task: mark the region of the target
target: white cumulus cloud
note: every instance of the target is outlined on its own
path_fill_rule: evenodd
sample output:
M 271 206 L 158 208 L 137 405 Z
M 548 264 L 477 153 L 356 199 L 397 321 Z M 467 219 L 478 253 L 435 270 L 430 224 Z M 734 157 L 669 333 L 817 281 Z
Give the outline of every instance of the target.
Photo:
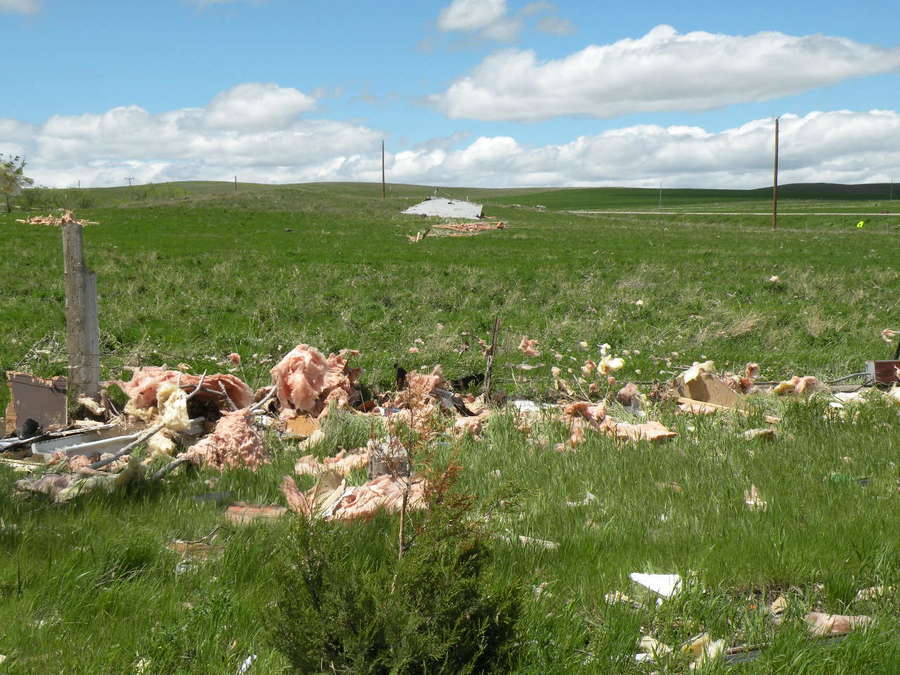
M 532 2 L 525 5 L 516 13 L 511 12 L 506 0 L 453 0 L 450 5 L 443 8 L 438 16 L 437 27 L 440 31 L 447 32 L 459 31 L 472 34 L 485 39 L 507 42 L 511 42 L 517 38 L 524 27 L 526 18 L 542 14 L 551 13 L 540 20 L 536 26 L 540 31 L 556 35 L 567 35 L 576 31 L 573 24 L 552 14 L 556 9 L 554 4 L 544 1 Z
M 319 181 L 380 181 L 380 142 L 385 136 L 380 130 L 340 121 L 281 115 L 252 119 L 252 124 L 223 120 L 221 102 L 240 100 L 242 91 L 251 96 L 255 86 L 241 85 L 216 96 L 206 107 L 178 109 L 154 115 L 138 105 L 116 107 L 100 114 L 56 115 L 38 125 L 0 118 L 0 152 L 26 155 L 29 175 L 39 184 L 64 187 L 80 181 L 83 186 L 121 185 L 129 175 L 139 183 L 181 180 L 228 180 L 237 173 L 239 180 L 272 183 Z M 634 125 L 572 139 L 566 143 L 530 146 L 511 136 L 486 136 L 470 139 L 463 133 L 423 142 L 407 149 L 393 148 L 388 140 L 387 171 L 389 181 L 432 185 L 497 187 L 530 186 L 640 186 L 746 188 L 767 186 L 771 180 L 774 125 L 771 118 L 750 121 L 737 127 L 716 132 L 693 126 Z M 852 111 L 845 110 L 781 116 L 781 182 L 882 182 L 900 176 L 900 114 L 890 110 Z M 292 106 L 304 100 L 294 96 Z
M 430 184 L 496 187 L 531 186 L 617 186 L 656 187 L 660 182 L 669 187 L 751 188 L 767 186 L 771 181 L 773 142 L 773 119 L 762 119 L 716 133 L 698 127 L 637 125 L 577 138 L 565 144 L 527 147 L 510 137 L 482 137 L 459 150 L 432 149 L 397 153 L 388 168 L 392 181 Z M 900 166 L 900 116 L 897 112 L 876 110 L 867 112 L 837 111 L 782 116 L 781 128 L 781 182 L 832 182 L 849 183 L 886 182 Z
M 227 129 L 257 129 L 284 126 L 294 119 L 301 113 L 311 110 L 315 107 L 315 99 L 295 89 L 280 87 L 272 83 L 246 83 L 234 87 L 217 95 L 206 109 L 206 122 L 211 126 Z
M 64 186 L 80 181 L 82 185 L 119 185 L 127 174 L 139 182 L 193 179 L 226 179 L 237 172 L 242 180 L 266 182 L 320 180 L 336 176 L 353 177 L 359 174 L 360 157 L 375 157 L 382 135 L 361 125 L 325 119 L 306 119 L 300 114 L 313 108 L 315 99 L 297 90 L 272 84 L 246 83 L 220 93 L 205 107 L 180 109 L 154 114 L 137 105 L 120 106 L 99 114 L 55 115 L 38 125 L 30 125 L 14 120 L 0 119 L 0 151 L 27 155 L 30 173 L 41 185 Z
M 711 109 L 739 102 L 760 101 L 801 92 L 855 77 L 900 70 L 900 48 L 882 48 L 826 35 L 792 36 L 777 32 L 764 32 L 746 36 L 693 32 L 680 34 L 671 26 L 659 25 L 639 39 L 624 39 L 608 45 L 591 45 L 564 58 L 539 63 L 534 51 L 509 49 L 490 55 L 469 74 L 455 81 L 445 92 L 429 97 L 430 102 L 452 118 L 531 121 L 561 116 L 583 116 L 606 118 L 641 112 Z
M 443 31 L 475 31 L 483 29 L 500 20 L 506 16 L 508 10 L 506 0 L 455 0 L 442 10 L 439 16 L 437 24 L 439 29 Z
M 33 14 L 41 10 L 41 4 L 40 0 L 0 0 L 0 13 L 10 13 Z

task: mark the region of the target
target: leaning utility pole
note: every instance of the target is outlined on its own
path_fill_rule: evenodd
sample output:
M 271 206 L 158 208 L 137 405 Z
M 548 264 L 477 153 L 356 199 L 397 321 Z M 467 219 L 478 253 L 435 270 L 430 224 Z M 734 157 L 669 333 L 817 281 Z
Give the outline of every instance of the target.
M 775 117 L 775 135 L 774 168 L 773 191 L 772 214 L 772 228 L 773 230 L 777 229 L 777 202 L 778 180 L 779 143 L 779 118 Z
M 386 197 L 385 178 L 385 147 L 384 140 L 382 140 L 381 147 L 382 173 L 382 197 L 383 201 Z

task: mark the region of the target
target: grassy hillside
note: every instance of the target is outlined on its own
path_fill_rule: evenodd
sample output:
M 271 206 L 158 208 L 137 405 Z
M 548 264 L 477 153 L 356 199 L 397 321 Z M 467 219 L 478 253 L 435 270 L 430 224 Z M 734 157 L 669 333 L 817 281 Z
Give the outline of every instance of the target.
M 705 210 L 766 211 L 771 209 L 772 189 L 768 188 L 746 190 L 680 189 L 616 188 L 575 188 L 535 192 L 519 195 L 497 195 L 490 198 L 500 203 L 516 203 L 529 206 L 542 205 L 549 209 L 584 210 L 652 210 L 660 207 L 664 210 Z M 796 184 L 779 186 L 779 199 L 782 211 L 829 211 L 840 210 L 870 212 L 889 211 L 900 214 L 900 188 L 894 196 L 896 201 L 889 200 L 891 190 L 889 184 L 864 185 Z

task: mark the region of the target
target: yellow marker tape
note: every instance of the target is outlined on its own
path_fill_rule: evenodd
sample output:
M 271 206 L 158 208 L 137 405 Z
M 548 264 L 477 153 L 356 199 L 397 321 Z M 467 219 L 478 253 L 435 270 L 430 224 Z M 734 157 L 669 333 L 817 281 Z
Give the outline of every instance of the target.
M 857 229 L 862 229 L 864 226 L 864 221 L 862 220 L 856 224 Z

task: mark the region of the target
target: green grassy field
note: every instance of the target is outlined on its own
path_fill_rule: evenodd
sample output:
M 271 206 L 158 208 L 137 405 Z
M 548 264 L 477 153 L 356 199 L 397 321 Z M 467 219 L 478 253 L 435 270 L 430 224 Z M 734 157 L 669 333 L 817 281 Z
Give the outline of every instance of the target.
M 103 376 L 120 377 L 125 366 L 187 363 L 194 372 L 221 371 L 232 350 L 244 357 L 239 374 L 255 387 L 268 383 L 268 368 L 301 341 L 326 351 L 359 348 L 367 390 L 391 388 L 395 362 L 410 370 L 442 364 L 448 378 L 482 371 L 485 363 L 473 338 L 487 338 L 495 316 L 503 319 L 497 385 L 512 395 L 552 399 L 551 365 L 574 370 L 604 342 L 627 360 L 618 380 L 662 381 L 696 360 L 713 359 L 723 371 L 759 361 L 764 381 L 809 374 L 826 379 L 864 370 L 864 360 L 891 355 L 878 332 L 896 326 L 900 272 L 896 262 L 900 216 L 873 219 L 857 230 L 855 217 L 794 216 L 773 233 L 766 219 L 752 216 L 578 215 L 570 209 L 655 209 L 657 191 L 441 190 L 441 194 L 484 200 L 487 218 L 504 220 L 510 227 L 472 237 L 429 237 L 415 245 L 406 238 L 431 223 L 398 212 L 433 191 L 425 187 L 393 186 L 383 202 L 378 185 L 336 184 L 277 186 L 187 183 L 40 193 L 31 198 L 32 214 L 58 204 L 102 224 L 85 229 L 88 264 L 98 273 Z M 488 513 L 494 559 L 488 573 L 490 585 L 516 584 L 524 590 L 516 672 L 686 672 L 687 658 L 656 667 L 632 663 L 642 631 L 674 645 L 704 631 L 733 643 L 769 644 L 757 660 L 710 672 L 893 673 L 900 667 L 898 593 L 867 601 L 854 600 L 859 588 L 900 584 L 900 482 L 897 409 L 875 400 L 841 421 L 827 415 L 827 401 L 764 401 L 750 418 L 684 418 L 665 405 L 649 413 L 680 434 L 671 444 L 625 446 L 594 436 L 575 453 L 559 454 L 548 449 L 568 435 L 564 426 L 548 417 L 526 438 L 508 413 L 491 422 L 482 440 L 438 438 L 432 449 L 438 458 L 456 457 L 464 467 L 459 488 L 476 495 L 476 513 Z M 260 471 L 199 472 L 122 495 L 89 496 L 64 507 L 12 498 L 13 470 L 0 465 L 0 653 L 9 672 L 139 672 L 234 672 L 249 654 L 258 655 L 250 673 L 284 672 L 288 663 L 272 645 L 273 578 L 290 524 L 221 529 L 224 556 L 176 574 L 179 557 L 164 547 L 172 538 L 195 539 L 222 523 L 223 507 L 193 498 L 209 491 L 229 491 L 236 500 L 280 504 L 279 481 L 297 458 L 294 443 L 272 436 L 267 439 L 275 461 Z M 22 211 L 0 217 L 0 365 L 47 376 L 66 370 L 61 248 L 58 229 L 14 223 Z M 693 573 L 695 582 L 674 600 L 637 610 L 604 604 L 605 592 L 630 591 L 626 574 L 636 571 Z M 805 635 L 801 617 L 809 609 L 875 616 L 875 625 L 827 647 Z M 746 194 L 663 192 L 663 202 L 688 210 L 754 210 L 767 203 Z M 336 415 L 317 455 L 365 444 L 370 426 L 350 415 Z M 363 556 L 370 541 L 396 537 L 396 518 L 351 526 Z M 763 411 L 782 416 L 778 438 L 769 444 L 744 441 L 742 431 L 762 424 Z M 776 631 L 759 609 L 781 592 L 790 597 L 788 620 Z M 494 536 L 509 532 L 559 542 L 557 551 L 513 546 Z M 742 493 L 754 483 L 771 505 L 764 513 L 746 509 Z M 528 359 L 514 349 L 523 335 L 538 339 L 541 357 Z M 889 210 L 890 203 L 842 198 L 848 208 Z M 832 202 L 814 201 L 814 210 L 838 210 Z M 572 507 L 590 492 L 597 500 Z

